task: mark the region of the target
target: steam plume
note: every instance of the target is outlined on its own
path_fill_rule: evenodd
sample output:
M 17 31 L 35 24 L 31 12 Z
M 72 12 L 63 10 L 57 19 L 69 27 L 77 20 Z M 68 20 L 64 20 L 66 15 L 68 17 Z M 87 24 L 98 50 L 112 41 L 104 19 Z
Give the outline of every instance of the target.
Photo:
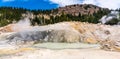
M 105 24 L 110 21 L 114 19 L 120 20 L 119 19 L 119 12 L 117 11 L 111 11 L 111 13 L 102 17 L 99 21 L 103 24 Z
M 13 26 L 12 30 L 14 31 L 18 30 L 16 31 L 24 30 L 30 27 L 31 24 L 29 18 L 28 17 L 24 18 L 23 20 L 21 20 Z

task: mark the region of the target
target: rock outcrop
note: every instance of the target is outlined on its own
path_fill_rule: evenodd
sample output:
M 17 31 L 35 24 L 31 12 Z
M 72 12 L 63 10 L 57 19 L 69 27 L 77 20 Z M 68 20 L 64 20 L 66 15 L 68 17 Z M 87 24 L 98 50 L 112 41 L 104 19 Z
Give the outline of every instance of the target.
M 106 8 L 101 8 L 101 7 L 90 4 L 83 4 L 79 5 L 81 4 L 77 4 L 75 5 L 71 5 L 63 7 L 58 8 L 57 11 L 58 9 L 58 14 L 62 13 L 69 14 L 76 16 L 78 16 L 80 12 L 81 15 L 86 15 L 95 13 L 99 11 L 100 10 L 110 10 Z M 53 11 L 53 13 L 54 13 L 54 12 Z

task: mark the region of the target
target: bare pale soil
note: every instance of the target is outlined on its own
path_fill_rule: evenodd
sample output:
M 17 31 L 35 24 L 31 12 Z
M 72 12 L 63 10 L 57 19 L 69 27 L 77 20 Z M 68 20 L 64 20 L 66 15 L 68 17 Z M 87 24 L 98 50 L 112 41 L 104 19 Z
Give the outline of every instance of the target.
M 31 50 L 22 52 L 16 53 L 12 55 L 9 55 L 0 57 L 0 59 L 119 59 L 120 57 L 120 53 L 118 52 L 114 52 L 106 51 L 98 49 L 88 48 L 90 49 L 67 49 L 57 50 L 43 49 Z
M 93 24 L 77 22 L 62 22 L 64 23 L 59 23 L 51 25 L 43 26 L 37 26 L 31 27 L 33 26 L 28 26 L 20 28 L 16 28 L 16 24 L 13 24 L 3 27 L 0 28 L 0 59 L 119 59 L 120 57 L 120 30 L 120 26 L 114 26 L 98 24 Z M 31 39 L 31 37 L 37 38 L 38 42 L 39 40 L 40 42 L 35 43 L 33 39 Z M 53 43 L 46 43 L 44 42 L 49 42 L 49 41 Z M 23 40 L 27 42 L 24 44 Z M 59 43 L 61 42 L 66 42 L 64 43 Z M 45 43 L 41 43 L 41 41 L 43 42 Z M 13 29 L 14 27 L 14 31 Z M 55 43 L 56 42 L 58 43 Z

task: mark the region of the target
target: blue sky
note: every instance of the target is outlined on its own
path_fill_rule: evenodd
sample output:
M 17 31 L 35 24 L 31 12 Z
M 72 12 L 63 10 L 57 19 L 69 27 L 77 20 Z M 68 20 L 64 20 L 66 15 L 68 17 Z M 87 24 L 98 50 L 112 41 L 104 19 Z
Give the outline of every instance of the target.
M 17 0 L 13 1 L 15 0 L 11 0 L 7 1 L 9 0 L 3 1 L 1 0 L 0 2 L 0 6 L 8 6 L 17 7 L 21 7 L 29 9 L 48 9 L 57 8 L 59 6 L 56 4 L 51 4 L 50 2 L 42 0 L 28 0 L 30 1 L 26 0 Z
M 17 7 L 21 7 L 29 9 L 51 9 L 59 7 L 62 7 L 67 5 L 78 4 L 92 4 L 102 7 L 112 9 L 120 8 L 120 0 L 0 0 L 0 6 L 8 6 Z

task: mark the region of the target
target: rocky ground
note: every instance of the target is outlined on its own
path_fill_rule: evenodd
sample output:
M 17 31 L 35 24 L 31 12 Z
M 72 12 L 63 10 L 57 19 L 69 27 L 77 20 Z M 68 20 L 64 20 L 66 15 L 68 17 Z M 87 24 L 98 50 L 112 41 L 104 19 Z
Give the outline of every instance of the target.
M 21 51 L 16 53 L 6 55 L 2 55 L 0 58 L 1 59 L 9 59 L 7 58 L 12 59 L 119 59 L 120 57 L 120 53 L 118 52 L 113 52 L 101 50 L 97 48 L 82 49 L 66 49 L 58 50 L 44 49 L 34 49 L 28 48 L 30 49 L 26 49 L 27 51 L 26 50 L 25 52 L 25 48 L 24 51 Z
M 119 52 L 120 50 L 120 37 L 119 39 L 120 33 L 120 26 L 116 25 L 112 26 L 108 25 L 96 24 L 85 23 L 79 22 L 64 22 L 60 23 L 57 23 L 52 25 L 38 26 L 27 26 L 20 28 L 18 28 L 16 24 L 11 24 L 7 26 L 3 27 L 0 28 L 0 33 L 1 31 L 0 38 L 0 59 L 38 59 L 57 59 L 55 58 L 60 59 L 118 59 L 120 54 Z M 47 42 L 53 42 L 51 43 L 45 43 Z

